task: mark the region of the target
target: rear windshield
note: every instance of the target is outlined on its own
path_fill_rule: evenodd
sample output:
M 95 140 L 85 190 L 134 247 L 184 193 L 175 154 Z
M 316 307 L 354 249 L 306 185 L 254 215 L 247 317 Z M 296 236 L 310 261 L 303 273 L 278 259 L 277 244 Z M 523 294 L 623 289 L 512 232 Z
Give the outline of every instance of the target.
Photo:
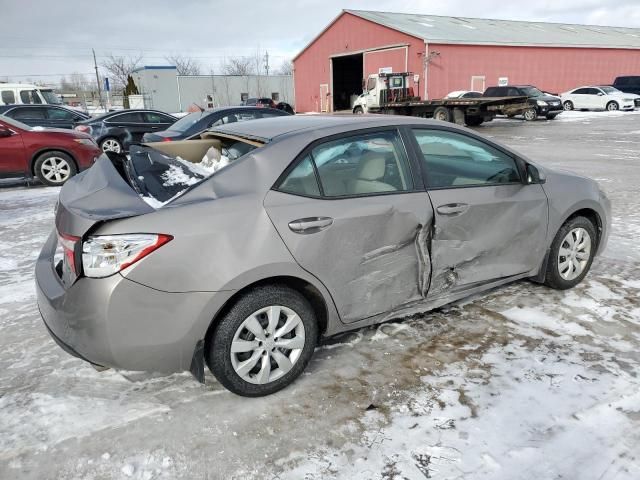
M 120 159 L 125 165 L 124 169 L 128 181 L 147 203 L 154 207 L 158 208 L 182 195 L 189 189 L 245 155 L 259 146 L 253 142 L 248 143 L 238 138 L 224 138 L 211 136 L 208 138 L 183 141 L 184 155 L 170 155 L 161 151 L 163 144 L 159 144 L 155 148 L 139 145 L 132 145 L 130 149 L 130 159 L 126 160 Z M 204 149 L 204 156 L 197 158 L 193 157 L 195 149 L 190 148 L 189 142 L 199 141 L 211 142 Z M 176 142 L 169 142 L 168 146 L 173 147 Z
M 183 117 L 174 123 L 170 126 L 169 130 L 181 132 L 185 132 L 199 121 L 205 116 L 211 112 L 195 112 L 187 115 Z

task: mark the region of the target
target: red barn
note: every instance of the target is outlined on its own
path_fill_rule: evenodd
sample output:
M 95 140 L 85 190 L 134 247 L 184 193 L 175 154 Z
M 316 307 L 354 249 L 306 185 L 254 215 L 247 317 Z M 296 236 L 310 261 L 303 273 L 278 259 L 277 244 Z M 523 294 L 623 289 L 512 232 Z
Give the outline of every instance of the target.
M 408 71 L 418 75 L 413 92 L 423 98 L 439 98 L 454 90 L 484 90 L 487 86 L 502 84 L 531 84 L 549 92 L 557 93 L 587 84 L 610 84 L 617 75 L 640 75 L 640 29 L 630 28 L 483 19 L 351 10 L 345 10 L 293 59 L 296 108 L 299 112 L 344 110 L 350 108 L 354 96 L 362 93 L 362 79 L 383 69 L 395 72 Z

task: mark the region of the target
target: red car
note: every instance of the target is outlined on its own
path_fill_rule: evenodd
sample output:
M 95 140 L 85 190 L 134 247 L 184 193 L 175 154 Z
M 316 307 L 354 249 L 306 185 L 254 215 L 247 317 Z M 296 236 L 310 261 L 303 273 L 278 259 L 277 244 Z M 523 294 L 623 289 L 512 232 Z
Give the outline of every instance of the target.
M 13 119 L 0 116 L 0 178 L 7 177 L 37 177 L 42 183 L 52 186 L 60 186 L 77 173 L 90 167 L 102 152 L 92 137 L 88 134 L 72 130 L 36 127 L 31 127 Z

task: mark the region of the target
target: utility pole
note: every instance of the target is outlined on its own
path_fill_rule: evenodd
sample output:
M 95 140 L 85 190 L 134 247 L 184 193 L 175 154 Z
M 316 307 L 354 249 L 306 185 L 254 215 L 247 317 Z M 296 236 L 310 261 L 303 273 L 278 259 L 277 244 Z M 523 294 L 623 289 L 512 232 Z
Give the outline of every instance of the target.
M 99 100 L 100 106 L 104 108 L 103 101 L 102 102 L 101 88 L 99 76 L 97 63 L 96 58 L 95 49 L 92 48 L 96 78 L 98 93 Z M 105 109 L 105 114 L 106 112 L 106 107 Z
M 267 77 L 269 74 L 269 55 L 267 50 L 265 53 L 264 62 L 265 62 L 264 66 Z

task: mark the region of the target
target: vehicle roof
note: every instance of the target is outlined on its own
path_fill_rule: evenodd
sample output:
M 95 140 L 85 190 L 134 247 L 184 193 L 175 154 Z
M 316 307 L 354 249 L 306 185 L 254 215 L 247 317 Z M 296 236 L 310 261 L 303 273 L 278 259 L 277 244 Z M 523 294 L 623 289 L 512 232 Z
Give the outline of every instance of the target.
M 51 87 L 43 87 L 32 84 L 18 83 L 0 83 L 0 89 L 3 88 L 22 88 L 39 89 L 50 90 L 53 88 Z
M 68 110 L 79 113 L 82 113 L 68 107 L 64 105 L 52 104 L 9 104 L 7 105 L 0 105 L 0 109 L 5 110 L 13 108 L 43 108 L 41 107 L 50 108 L 60 108 Z
M 157 113 L 169 116 L 173 118 L 177 118 L 170 114 L 162 111 L 149 109 L 125 109 L 121 110 L 117 110 L 100 115 L 92 118 L 91 121 L 95 121 L 110 117 L 118 114 L 127 113 Z
M 237 122 L 210 129 L 211 132 L 229 133 L 252 138 L 257 138 L 269 141 L 281 136 L 291 134 L 300 135 L 312 130 L 337 129 L 346 132 L 359 129 L 412 124 L 442 125 L 442 121 L 428 120 L 407 116 L 373 115 L 322 115 L 290 115 L 258 120 L 247 122 Z

